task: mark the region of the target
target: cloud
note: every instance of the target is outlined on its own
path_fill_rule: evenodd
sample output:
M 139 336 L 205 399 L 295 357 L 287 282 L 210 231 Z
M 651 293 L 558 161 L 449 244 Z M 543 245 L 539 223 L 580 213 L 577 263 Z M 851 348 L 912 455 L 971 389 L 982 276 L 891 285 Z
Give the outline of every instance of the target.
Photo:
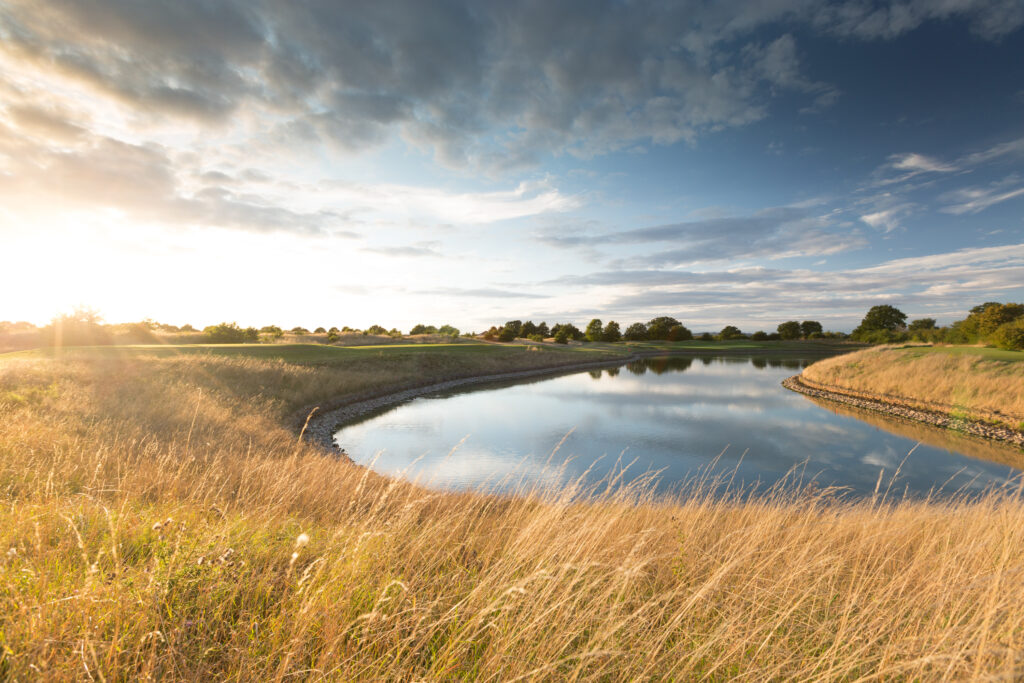
M 941 209 L 942 212 L 957 215 L 978 213 L 995 205 L 1024 195 L 1024 182 L 1016 175 L 1011 175 L 986 187 L 976 187 L 962 188 L 945 194 L 942 198 L 951 203 Z
M 413 245 L 388 246 L 378 247 L 366 247 L 361 250 L 365 252 L 392 257 L 410 257 L 414 258 L 429 257 L 441 257 L 442 255 L 437 249 L 439 242 L 433 241 L 428 242 L 423 242 Z
M 906 154 L 894 155 L 890 159 L 890 167 L 900 170 L 916 172 L 932 172 L 945 173 L 956 171 L 957 167 L 952 165 L 946 164 L 921 154 L 911 153 Z
M 829 215 L 822 215 L 811 206 L 768 207 L 748 216 L 736 216 L 704 219 L 601 234 L 561 234 L 553 229 L 536 236 L 542 243 L 558 247 L 590 247 L 609 244 L 665 243 L 676 246 L 647 255 L 624 258 L 617 262 L 624 267 L 677 266 L 709 261 L 761 258 L 777 259 L 798 256 L 833 254 L 864 246 L 866 241 L 853 231 L 838 232 L 825 230 L 832 227 Z

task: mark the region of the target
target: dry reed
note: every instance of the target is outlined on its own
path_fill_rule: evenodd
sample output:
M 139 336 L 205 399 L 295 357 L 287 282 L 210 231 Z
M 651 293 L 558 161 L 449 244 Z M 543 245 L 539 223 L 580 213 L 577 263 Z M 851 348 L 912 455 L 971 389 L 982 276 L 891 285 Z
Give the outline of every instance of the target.
M 321 369 L 223 358 L 143 359 L 114 362 L 23 361 L 0 364 L 0 622 L 0 672 L 9 679 L 456 680 L 829 680 L 1019 678 L 1024 675 L 1024 509 L 1019 490 L 995 490 L 979 499 L 912 502 L 885 499 L 847 500 L 832 493 L 780 489 L 756 498 L 711 496 L 714 482 L 695 482 L 685 500 L 658 499 L 644 481 L 602 492 L 524 487 L 516 497 L 433 492 L 325 457 L 282 426 L 279 417 L 350 374 L 352 392 L 388 367 Z

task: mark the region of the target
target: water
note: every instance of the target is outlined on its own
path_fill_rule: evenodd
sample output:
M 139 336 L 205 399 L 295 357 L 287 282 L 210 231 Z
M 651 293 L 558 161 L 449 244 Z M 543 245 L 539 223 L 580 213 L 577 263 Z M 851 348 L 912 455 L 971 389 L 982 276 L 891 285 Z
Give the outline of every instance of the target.
M 997 446 L 935 429 L 893 420 L 804 397 L 780 387 L 780 382 L 812 362 L 808 359 L 775 360 L 753 357 L 675 357 L 640 361 L 624 366 L 531 381 L 421 397 L 340 429 L 335 438 L 355 461 L 392 476 L 403 476 L 440 489 L 511 488 L 514 482 L 555 482 L 591 470 L 590 479 L 600 479 L 620 462 L 632 462 L 625 480 L 658 469 L 660 490 L 668 490 L 704 471 L 735 473 L 734 485 L 770 487 L 797 467 L 805 483 L 812 478 L 820 486 L 842 486 L 855 495 L 873 493 L 882 470 L 884 487 L 919 497 L 937 489 L 943 494 L 1000 485 L 1019 474 L 1024 455 L 1018 448 Z

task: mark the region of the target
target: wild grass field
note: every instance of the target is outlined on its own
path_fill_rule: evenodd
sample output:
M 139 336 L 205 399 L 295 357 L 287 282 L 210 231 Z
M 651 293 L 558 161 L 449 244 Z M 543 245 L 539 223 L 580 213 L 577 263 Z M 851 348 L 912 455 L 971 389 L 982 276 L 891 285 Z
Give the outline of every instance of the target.
M 1024 509 L 1020 489 L 994 491 L 981 499 L 910 502 L 887 498 L 884 479 L 873 499 L 847 500 L 828 491 L 786 489 L 761 498 L 712 498 L 698 482 L 687 499 L 657 499 L 641 484 L 588 497 L 575 490 L 523 490 L 517 497 L 435 492 L 379 476 L 306 445 L 283 420 L 299 406 L 390 384 L 577 360 L 580 352 L 531 352 L 515 346 L 338 351 L 328 362 L 214 353 L 78 352 L 55 358 L 22 353 L 0 358 L 0 674 L 10 680 L 187 680 L 886 680 L 1017 679 L 1024 675 Z
M 1003 422 L 1019 429 L 1024 425 L 1024 352 L 965 346 L 919 346 L 874 347 L 820 361 L 805 369 L 802 377 L 824 387 L 902 399 L 925 407 L 946 410 L 962 416 Z

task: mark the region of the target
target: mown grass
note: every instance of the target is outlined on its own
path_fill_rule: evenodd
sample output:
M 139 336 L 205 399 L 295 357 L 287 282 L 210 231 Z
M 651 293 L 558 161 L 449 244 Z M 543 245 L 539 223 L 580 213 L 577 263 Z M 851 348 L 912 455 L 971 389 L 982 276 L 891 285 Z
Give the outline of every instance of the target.
M 803 376 L 810 381 L 830 387 L 904 399 L 912 403 L 916 402 L 927 408 L 944 409 L 963 417 L 1001 421 L 1014 427 L 1024 420 L 1024 362 L 1024 353 L 965 346 L 905 346 L 901 347 L 886 346 L 872 348 L 816 362 L 804 370 Z
M 684 500 L 657 499 L 642 483 L 584 498 L 579 490 L 523 489 L 517 497 L 435 492 L 380 477 L 303 444 L 280 420 L 297 406 L 386 384 L 440 377 L 454 369 L 477 372 L 553 361 L 542 352 L 465 353 L 440 348 L 422 355 L 361 353 L 327 365 L 230 356 L 129 354 L 0 359 L 0 674 L 9 679 L 330 680 L 810 680 L 1019 678 L 1024 672 L 1024 509 L 1019 490 L 997 490 L 980 499 L 924 502 L 888 502 L 884 482 L 874 499 L 849 501 L 828 491 L 782 490 L 756 499 L 711 497 L 698 481 Z

